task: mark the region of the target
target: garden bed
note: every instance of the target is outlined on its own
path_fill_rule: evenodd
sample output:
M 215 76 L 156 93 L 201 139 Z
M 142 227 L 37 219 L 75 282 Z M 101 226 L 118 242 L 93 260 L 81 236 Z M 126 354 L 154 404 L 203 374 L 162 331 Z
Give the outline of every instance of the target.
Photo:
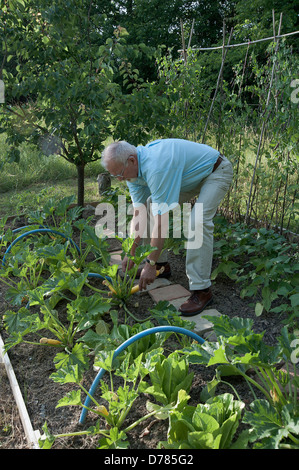
M 76 432 L 83 429 L 79 422 L 81 411 L 79 407 L 62 407 L 56 408 L 58 401 L 69 391 L 74 389 L 74 384 L 59 385 L 48 377 L 56 370 L 53 361 L 58 349 L 21 343 L 9 350 L 9 357 L 13 366 L 32 423 L 33 429 L 42 431 L 42 427 L 46 421 L 51 433 L 55 434 Z M 214 298 L 211 308 L 217 309 L 220 313 L 232 317 L 251 318 L 254 322 L 254 332 L 259 333 L 265 331 L 264 341 L 271 346 L 276 343 L 282 327 L 283 317 L 276 314 L 266 313 L 257 318 L 254 311 L 254 299 L 240 299 L 240 286 L 220 273 L 213 285 Z M 6 421 L 11 422 L 5 433 L 1 422 L 0 437 L 0 448 L 27 449 L 29 444 L 25 441 L 19 418 L 6 385 L 2 386 L 5 381 L 1 380 L 0 405 Z M 150 418 L 127 434 L 131 449 L 155 449 L 160 441 L 166 440 L 167 420 L 159 420 Z M 200 393 L 203 388 L 213 377 L 215 368 L 193 363 L 189 370 L 195 373 L 190 392 L 190 399 L 189 404 L 196 406 L 200 401 Z M 88 449 L 97 447 L 98 436 L 90 437 L 78 436 L 69 438 L 58 439 L 54 444 L 53 448 L 66 449 Z M 149 294 L 137 295 L 130 298 L 129 307 L 130 311 L 138 318 L 145 319 L 148 315 L 149 309 L 155 307 Z M 185 271 L 185 261 L 182 256 L 171 253 L 169 257 L 172 269 L 171 282 L 179 284 L 188 289 L 188 283 Z M 134 404 L 126 421 L 127 425 L 135 421 L 146 414 L 146 402 L 149 398 L 147 394 L 141 394 Z M 252 393 L 242 378 L 238 377 L 229 377 L 226 381 L 230 381 L 237 391 L 242 401 L 248 406 L 253 399 Z M 97 374 L 91 365 L 89 370 L 84 375 L 84 386 L 88 390 Z M 4 300 L 6 288 L 0 285 L 1 295 L 0 315 L 4 314 L 9 307 L 8 303 Z M 175 336 L 171 336 L 167 341 L 165 349 L 172 352 L 180 347 L 176 342 Z M 228 385 L 221 384 L 217 392 L 222 393 L 233 391 Z M 84 429 L 96 423 L 93 417 L 88 414 Z M 111 249 L 119 248 L 117 241 L 111 239 Z M 0 330 L 4 341 L 7 336 L 6 330 Z M 100 286 L 102 281 L 92 280 L 94 286 Z M 120 311 L 119 316 L 120 322 L 124 312 Z M 219 260 L 214 259 L 214 267 Z M 26 221 L 19 221 L 20 226 Z M 259 390 L 255 391 L 259 397 Z M 108 379 L 105 375 L 103 381 Z

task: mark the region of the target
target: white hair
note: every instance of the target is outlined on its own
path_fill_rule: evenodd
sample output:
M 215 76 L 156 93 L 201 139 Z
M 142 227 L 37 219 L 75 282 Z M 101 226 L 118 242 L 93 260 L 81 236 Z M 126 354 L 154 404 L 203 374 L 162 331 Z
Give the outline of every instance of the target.
M 125 141 L 118 141 L 112 143 L 105 148 L 102 154 L 102 165 L 105 169 L 109 160 L 113 160 L 116 162 L 124 164 L 131 155 L 137 155 L 137 150 L 135 146 L 130 144 Z

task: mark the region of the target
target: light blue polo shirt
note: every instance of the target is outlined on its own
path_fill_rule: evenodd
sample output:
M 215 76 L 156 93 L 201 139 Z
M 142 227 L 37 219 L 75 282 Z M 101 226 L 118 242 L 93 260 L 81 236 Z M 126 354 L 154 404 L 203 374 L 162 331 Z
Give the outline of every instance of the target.
M 218 151 L 207 145 L 193 142 L 181 139 L 162 139 L 151 142 L 145 146 L 137 146 L 138 170 L 138 178 L 132 182 L 127 182 L 134 207 L 145 203 L 148 197 L 151 196 L 152 202 L 152 210 L 154 215 L 165 213 L 172 209 L 178 204 L 180 193 L 191 190 L 197 186 L 205 178 L 211 173 L 214 165 L 219 155 Z

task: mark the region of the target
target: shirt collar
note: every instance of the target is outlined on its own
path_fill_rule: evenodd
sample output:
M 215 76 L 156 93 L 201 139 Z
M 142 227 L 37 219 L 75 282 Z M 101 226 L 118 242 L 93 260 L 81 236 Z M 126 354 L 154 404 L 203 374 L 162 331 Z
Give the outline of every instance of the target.
M 144 177 L 142 176 L 141 159 L 141 154 L 142 152 L 141 147 L 137 147 L 137 152 L 138 168 L 138 177 Z

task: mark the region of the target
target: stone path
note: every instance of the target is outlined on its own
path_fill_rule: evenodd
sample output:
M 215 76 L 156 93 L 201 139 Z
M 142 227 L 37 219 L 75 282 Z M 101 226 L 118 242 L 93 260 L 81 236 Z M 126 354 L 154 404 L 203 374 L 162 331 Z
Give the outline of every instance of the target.
M 149 294 L 153 301 L 156 303 L 160 301 L 166 301 L 175 306 L 178 310 L 182 303 L 189 298 L 190 292 L 179 284 L 176 284 L 167 279 L 157 277 L 153 284 L 148 286 L 147 290 L 135 294 L 141 296 L 145 294 Z M 204 315 L 217 316 L 221 316 L 221 313 L 215 309 L 208 308 L 199 314 L 188 318 L 191 321 L 195 323 L 194 332 L 204 338 L 213 339 L 213 323 L 202 317 Z M 121 251 L 111 252 L 111 257 L 110 264 L 121 264 Z

